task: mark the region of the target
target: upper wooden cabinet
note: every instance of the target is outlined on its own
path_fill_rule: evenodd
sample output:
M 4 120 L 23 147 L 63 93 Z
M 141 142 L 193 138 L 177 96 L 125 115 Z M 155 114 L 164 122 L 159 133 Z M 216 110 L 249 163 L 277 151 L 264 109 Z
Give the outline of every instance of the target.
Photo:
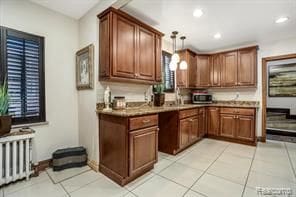
M 256 87 L 257 71 L 257 46 L 252 46 L 254 47 L 243 48 L 230 51 L 226 52 L 222 52 L 213 54 L 197 54 L 192 51 L 188 49 L 180 51 L 179 54 L 181 58 L 186 60 L 188 64 L 188 70 L 183 70 L 177 69 L 177 86 L 183 88 L 198 88 L 219 87 L 223 88 L 246 87 Z
M 237 70 L 238 72 L 237 65 L 237 51 L 233 51 L 235 52 L 231 52 L 223 53 L 222 56 L 222 64 L 221 81 L 221 85 L 224 87 L 229 87 L 236 86 L 237 84 Z
M 119 10 L 113 8 L 109 8 L 97 16 L 100 20 L 99 41 L 99 80 L 120 81 L 151 84 L 161 82 L 161 39 L 163 35 L 162 33 L 145 24 L 133 17 Z
M 211 56 L 211 61 L 212 61 L 210 69 L 210 74 L 211 86 L 213 87 L 217 87 L 221 86 L 221 75 L 222 59 L 222 55 L 220 54 L 215 54 Z
M 237 76 L 237 85 L 240 86 L 255 86 L 257 81 L 256 78 L 257 80 L 257 49 L 255 48 L 248 48 L 244 49 L 238 50 L 238 62 L 237 67 L 238 65 Z
M 210 79 L 210 73 L 211 65 L 210 56 L 208 55 L 197 55 L 197 67 L 198 79 L 198 83 L 196 87 L 210 87 L 211 84 Z

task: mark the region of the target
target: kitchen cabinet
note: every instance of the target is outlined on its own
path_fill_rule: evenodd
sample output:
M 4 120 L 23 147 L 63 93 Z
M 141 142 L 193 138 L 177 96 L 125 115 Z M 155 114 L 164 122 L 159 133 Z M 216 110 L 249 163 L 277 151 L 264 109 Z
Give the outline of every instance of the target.
M 188 68 L 185 70 L 181 70 L 179 66 L 179 64 L 176 71 L 176 81 L 177 87 L 182 88 L 195 87 L 197 84 L 197 73 L 196 60 L 195 53 L 187 49 L 185 50 L 178 51 L 179 57 L 180 55 L 180 61 L 184 60 L 187 62 Z
M 229 139 L 233 139 L 239 142 L 251 143 L 254 144 L 256 143 L 255 138 L 255 129 L 256 123 L 255 125 L 256 110 L 251 108 L 221 108 L 220 113 L 220 131 L 219 136 L 224 137 Z
M 209 87 L 211 85 L 210 78 L 210 71 L 211 67 L 210 60 L 210 56 L 206 55 L 197 55 L 197 67 L 198 79 L 198 83 L 196 87 Z
M 99 13 L 100 25 L 99 38 L 100 42 L 99 51 L 99 80 L 104 81 L 117 81 L 153 84 L 161 81 L 161 39 L 163 35 L 162 33 L 136 19 L 122 11 L 113 8 L 109 8 L 100 14 Z
M 199 128 L 198 126 L 199 132 L 199 137 L 201 138 L 205 136 L 206 132 L 206 111 L 204 107 L 200 108 L 199 109 L 199 117 L 198 115 L 199 121 Z
M 248 48 L 244 49 L 238 50 L 238 67 L 237 74 L 238 72 L 237 79 L 238 83 L 236 84 L 239 86 L 254 86 L 256 85 L 257 73 L 256 68 L 257 70 L 257 65 L 256 67 L 257 61 L 257 49 L 255 48 Z
M 221 81 L 221 86 L 226 87 L 232 87 L 237 85 L 237 70 L 238 72 L 237 65 L 237 51 L 234 51 L 232 52 L 223 53 L 222 56 L 222 62 Z
M 221 54 L 214 54 L 213 56 L 212 54 L 212 59 L 211 59 L 212 61 L 210 73 L 211 81 L 211 87 L 220 87 L 221 85 L 221 78 L 222 56 Z
M 157 114 L 132 117 L 127 117 L 115 116 L 104 114 L 100 114 L 99 119 L 99 139 L 100 157 L 99 170 L 105 175 L 122 186 L 130 182 L 139 176 L 152 169 L 157 160 L 158 150 L 158 116 Z
M 218 107 L 208 107 L 207 110 L 207 135 L 210 136 L 217 136 L 219 134 L 220 122 L 220 108 Z
M 200 130 L 200 126 L 199 126 L 201 122 L 199 118 L 199 114 L 198 107 L 194 109 L 189 109 L 185 110 L 168 112 L 164 112 L 159 114 L 159 151 L 174 155 L 201 139 Z

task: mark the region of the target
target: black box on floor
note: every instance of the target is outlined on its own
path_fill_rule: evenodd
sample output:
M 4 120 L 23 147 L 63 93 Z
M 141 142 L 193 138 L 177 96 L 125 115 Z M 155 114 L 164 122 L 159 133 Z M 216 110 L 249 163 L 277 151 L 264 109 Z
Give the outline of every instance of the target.
M 52 154 L 53 164 L 53 171 L 60 171 L 68 168 L 79 167 L 85 166 L 87 163 L 87 156 L 86 149 L 83 147 L 72 147 L 74 148 L 70 148 L 60 149 L 56 151 Z

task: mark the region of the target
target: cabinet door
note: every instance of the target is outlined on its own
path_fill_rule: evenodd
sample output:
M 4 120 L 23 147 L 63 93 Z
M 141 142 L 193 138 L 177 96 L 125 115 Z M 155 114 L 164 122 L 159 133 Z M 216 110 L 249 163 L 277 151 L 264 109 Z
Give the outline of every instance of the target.
M 254 116 L 247 116 L 239 115 L 237 119 L 237 122 L 236 137 L 238 139 L 250 141 L 254 141 L 254 137 L 255 133 L 254 134 L 255 129 L 255 125 Z
M 137 54 L 136 44 L 137 32 L 137 25 L 133 23 L 118 15 L 113 15 L 113 63 L 112 72 L 113 76 L 117 77 L 130 78 L 134 78 L 135 74 Z
M 151 128 L 150 128 L 139 130 L 134 131 L 129 133 L 129 175 L 131 176 L 136 173 L 148 167 L 153 165 L 156 161 L 157 160 L 158 144 L 158 129 L 157 127 L 153 127 Z
M 237 51 L 233 52 L 224 53 L 222 57 L 223 57 L 222 68 L 222 78 L 221 85 L 225 87 L 229 87 L 236 86 L 237 84 Z
M 198 139 L 199 137 L 199 120 L 198 116 L 195 116 L 191 118 L 191 130 L 190 137 L 190 141 L 194 141 Z
M 235 137 L 236 121 L 236 115 L 228 114 L 221 114 L 220 117 L 220 136 L 226 137 L 233 138 Z
M 219 124 L 220 122 L 219 117 L 220 113 L 220 109 L 216 107 L 209 107 L 207 111 L 207 131 L 208 135 L 210 135 L 217 136 L 219 132 L 220 125 Z
M 189 59 L 188 63 L 189 67 L 188 69 L 189 73 L 188 76 L 189 74 L 189 79 L 188 83 L 189 87 L 198 87 L 198 75 L 197 66 L 197 62 L 195 54 L 190 53 L 188 59 Z
M 204 136 L 206 133 L 206 114 L 204 109 L 203 112 L 199 114 L 199 136 L 200 138 L 204 137 Z
M 155 46 L 155 34 L 152 32 L 144 28 L 140 27 L 139 26 L 138 37 L 138 65 L 136 68 L 136 78 L 141 79 L 154 81 L 155 79 L 155 64 L 156 66 L 155 57 L 155 51 L 156 53 Z
M 241 86 L 254 86 L 256 85 L 257 69 L 257 49 L 255 48 L 250 48 L 252 49 L 247 49 L 239 50 L 238 53 L 238 85 Z
M 156 62 L 155 67 L 156 65 L 155 72 L 156 72 L 155 75 L 155 79 L 157 82 L 161 82 L 162 80 L 162 69 L 161 60 L 162 56 L 161 43 L 161 36 L 157 35 L 156 36 L 156 60 L 155 60 Z
M 181 70 L 180 71 L 179 66 L 177 66 L 176 75 L 176 81 L 177 87 L 184 88 L 188 87 L 188 69 L 186 70 Z M 186 51 L 183 51 L 179 53 L 180 59 L 180 60 L 184 60 L 188 61 L 187 55 L 188 57 L 188 55 Z
M 211 86 L 216 87 L 218 87 L 222 84 L 220 84 L 221 68 L 221 56 L 220 54 L 216 54 L 212 56 L 211 74 Z
M 190 140 L 191 125 L 191 121 L 189 120 L 192 118 L 188 118 L 180 120 L 179 133 L 180 134 L 179 137 L 179 147 L 182 148 L 187 145 L 188 145 L 188 144 Z
M 197 56 L 197 66 L 199 77 L 199 81 L 198 86 L 202 87 L 206 87 L 210 86 L 210 60 L 209 56 Z

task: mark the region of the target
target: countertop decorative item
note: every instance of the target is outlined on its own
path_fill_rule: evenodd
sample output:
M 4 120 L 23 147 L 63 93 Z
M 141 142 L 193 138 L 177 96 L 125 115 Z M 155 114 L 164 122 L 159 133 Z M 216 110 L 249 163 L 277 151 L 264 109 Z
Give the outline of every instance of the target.
M 111 92 L 109 86 L 107 86 L 106 90 L 105 88 L 104 96 L 104 100 L 105 106 L 104 110 L 110 110 L 111 96 Z
M 94 55 L 93 54 L 94 48 L 93 44 L 90 45 L 80 50 L 76 53 L 76 86 L 78 90 L 87 89 L 92 89 L 93 87 L 93 59 Z
M 8 88 L 6 80 L 4 80 L 4 84 L 2 85 L 0 85 L 0 136 L 4 135 L 10 132 L 11 128 L 12 118 L 8 113 L 9 101 Z
M 164 87 L 163 84 L 157 84 L 159 85 L 155 85 L 153 86 L 154 98 L 154 105 L 156 106 L 160 106 L 164 105 L 165 101 Z
M 126 108 L 126 104 L 125 97 L 123 96 L 116 96 L 115 98 L 114 96 L 113 103 L 113 109 L 116 110 L 122 110 Z

